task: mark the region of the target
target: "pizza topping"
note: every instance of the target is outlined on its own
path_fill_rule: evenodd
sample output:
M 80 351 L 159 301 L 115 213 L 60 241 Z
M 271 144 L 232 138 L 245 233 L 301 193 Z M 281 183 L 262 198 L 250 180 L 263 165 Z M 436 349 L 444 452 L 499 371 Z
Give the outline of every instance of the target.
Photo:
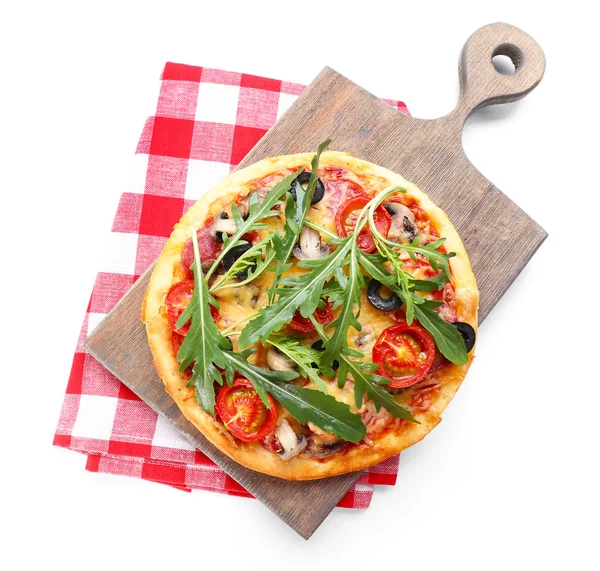
M 382 283 L 372 278 L 367 289 L 367 298 L 372 305 L 379 310 L 387 312 L 399 309 L 403 303 L 399 296 L 393 293 L 387 287 L 388 295 L 383 297 L 381 290 L 384 287 Z
M 256 201 L 257 206 L 258 205 L 262 204 L 270 189 L 266 187 L 260 186 L 254 190 L 241 200 L 237 206 L 240 214 L 243 219 L 247 219 L 250 213 L 250 206 L 252 202 Z
M 317 307 L 313 315 L 318 323 L 324 326 L 329 325 L 334 319 L 332 310 L 334 305 L 327 299 L 324 302 L 324 307 L 322 308 Z M 295 330 L 307 333 L 315 331 L 315 326 L 310 318 L 306 318 L 301 315 L 300 311 L 297 310 L 289 324 Z
M 276 435 L 280 445 L 281 445 L 281 450 L 276 452 L 282 460 L 287 461 L 302 452 L 306 448 L 308 443 L 306 437 L 303 435 L 297 435 L 291 426 L 287 419 L 283 419 L 276 431 Z
M 322 258 L 326 256 L 330 253 L 330 249 L 327 243 L 322 242 L 320 232 L 306 226 L 304 226 L 300 234 L 300 238 L 293 250 L 294 257 L 299 260 L 312 260 Z
M 402 388 L 411 386 L 417 383 L 430 371 L 435 354 L 435 346 L 432 338 L 426 330 L 416 325 L 409 326 L 406 322 L 389 327 L 382 332 L 373 349 L 373 362 L 380 365 L 377 373 L 391 380 L 389 386 L 395 388 Z
M 221 211 L 215 218 L 212 224 L 211 224 L 209 232 L 211 236 L 220 241 L 223 242 L 223 235 L 231 236 L 236 233 L 237 226 L 234 220 L 230 218 L 227 212 Z
M 372 438 L 383 431 L 393 422 L 394 418 L 384 407 L 381 407 L 377 410 L 373 401 L 366 401 L 359 411 L 366 427 L 368 438 Z
M 277 413 L 274 400 L 269 396 L 270 409 L 265 405 L 251 383 L 247 379 L 236 378 L 232 386 L 224 386 L 219 393 L 216 405 L 216 409 L 227 428 L 233 433 L 235 437 L 244 442 L 252 442 L 261 440 L 274 429 L 277 421 Z
M 272 344 L 267 353 L 267 363 L 271 371 L 284 371 L 298 373 L 298 368 L 295 362 L 273 345 Z
M 311 349 L 316 350 L 314 351 L 322 352 L 324 348 L 323 345 L 323 340 L 319 339 L 311 345 Z M 336 371 L 339 367 L 339 360 L 334 360 L 330 363 L 324 363 L 322 364 L 328 367 L 332 369 L 330 370 Z M 313 368 L 319 368 L 321 360 L 319 357 L 313 364 Z
M 456 321 L 452 323 L 457 329 L 461 335 L 464 341 L 467 353 L 469 353 L 473 348 L 475 344 L 476 338 L 476 334 L 474 329 L 469 323 Z
M 194 288 L 194 283 L 190 280 L 184 280 L 174 284 L 169 290 L 165 297 L 165 303 L 167 310 L 167 321 L 172 331 L 182 336 L 186 335 L 190 327 L 189 323 L 185 323 L 182 327 L 177 327 L 177 322 L 184 310 L 192 299 Z
M 391 241 L 403 243 L 411 243 L 419 233 L 419 231 L 415 217 L 411 210 L 406 206 L 397 202 L 387 202 L 382 205 L 391 217 L 391 225 L 387 237 Z
M 363 210 L 370 202 L 369 197 L 356 197 L 349 201 L 341 208 L 337 211 L 335 222 L 338 235 L 344 238 L 353 234 L 357 221 Z M 366 253 L 372 253 L 377 249 L 371 232 L 369 228 L 363 227 L 358 234 L 357 241 L 359 248 Z M 374 219 L 377 230 L 386 237 L 391 225 L 391 217 L 383 207 L 378 207 L 374 215 Z
M 226 270 L 229 270 L 240 257 L 253 248 L 252 244 L 243 244 L 234 247 L 227 252 L 223 258 L 223 264 Z M 255 270 L 257 266 L 256 261 L 254 263 L 235 274 L 235 277 L 241 280 L 247 280 L 249 270 Z
M 197 238 L 201 259 L 207 261 L 216 259 L 220 253 L 222 248 L 222 243 L 215 239 L 210 233 L 210 229 L 205 227 L 197 231 Z M 186 243 L 183 248 L 181 254 L 181 264 L 190 280 L 193 279 L 193 274 L 190 268 L 194 260 L 194 252 L 191 238 Z
M 344 442 L 335 437 L 335 435 L 326 433 L 310 423 L 307 424 L 312 433 L 308 438 L 307 454 L 313 458 L 322 459 L 330 457 L 342 449 Z
M 311 202 L 311 206 L 319 202 L 323 199 L 325 192 L 325 188 L 320 178 L 317 178 L 317 180 L 314 193 Z M 311 172 L 307 171 L 303 171 L 298 177 L 295 182 L 290 191 L 295 201 L 297 197 L 296 194 L 296 184 L 303 185 L 309 182 L 311 176 Z

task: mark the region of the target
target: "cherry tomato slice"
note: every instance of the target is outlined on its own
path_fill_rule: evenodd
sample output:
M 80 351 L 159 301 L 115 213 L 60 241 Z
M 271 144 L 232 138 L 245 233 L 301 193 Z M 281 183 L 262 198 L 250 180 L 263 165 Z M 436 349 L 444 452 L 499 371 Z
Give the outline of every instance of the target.
M 302 316 L 298 310 L 289 324 L 293 329 L 306 333 L 314 331 L 316 330 L 311 320 Z M 334 317 L 332 310 L 334 305 L 326 299 L 326 305 L 324 309 L 318 308 L 314 311 L 314 316 L 317 322 L 324 326 L 328 325 L 333 321 Z
M 268 398 L 272 409 L 266 407 L 251 383 L 246 379 L 237 377 L 231 387 L 225 385 L 218 394 L 216 405 L 216 409 L 224 423 L 236 438 L 244 442 L 252 442 L 261 440 L 274 430 L 277 420 L 277 412 L 274 401 L 269 394 Z
M 190 324 L 189 322 L 182 327 L 178 329 L 176 325 L 180 316 L 192 298 L 194 287 L 194 282 L 190 280 L 184 280 L 174 284 L 167 293 L 165 299 L 167 310 L 167 318 L 169 326 L 172 330 L 181 335 L 185 336 L 189 330 Z
M 356 197 L 347 202 L 344 207 L 340 208 L 336 214 L 336 229 L 340 237 L 346 237 L 353 233 L 357 218 L 363 208 L 369 203 L 369 198 L 360 197 Z M 375 226 L 380 233 L 386 238 L 391 225 L 391 217 L 387 211 L 381 205 L 374 211 L 374 218 Z M 357 239 L 357 243 L 360 249 L 367 253 L 372 253 L 377 249 L 371 232 L 367 225 L 361 231 Z
M 414 324 L 410 326 L 405 323 L 400 323 L 384 330 L 373 347 L 372 356 L 374 362 L 380 366 L 377 373 L 390 379 L 389 387 L 398 388 L 408 387 L 418 383 L 430 371 L 435 355 L 435 344 L 430 334 L 420 326 Z
M 173 285 L 167 293 L 165 297 L 165 301 L 167 308 L 167 318 L 169 326 L 172 331 L 184 337 L 189 330 L 190 326 L 189 322 L 179 329 L 176 326 L 178 319 L 191 300 L 194 289 L 194 282 L 191 280 L 183 280 Z M 210 314 L 215 322 L 219 317 L 219 313 L 218 309 L 210 305 Z

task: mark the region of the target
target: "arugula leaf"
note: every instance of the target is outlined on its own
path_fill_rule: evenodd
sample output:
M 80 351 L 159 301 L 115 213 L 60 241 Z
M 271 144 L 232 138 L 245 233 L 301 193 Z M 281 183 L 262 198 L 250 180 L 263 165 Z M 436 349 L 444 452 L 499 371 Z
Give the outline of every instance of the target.
M 361 331 L 361 325 L 357 318 L 360 313 L 360 303 L 361 291 L 365 286 L 364 278 L 360 270 L 357 253 L 359 249 L 355 241 L 353 241 L 349 254 L 348 273 L 347 279 L 343 273 L 343 279 L 340 275 L 337 280 L 343 288 L 342 294 L 333 298 L 334 309 L 342 308 L 339 314 L 329 327 L 335 328 L 333 335 L 324 343 L 325 350 L 322 356 L 322 362 L 331 363 L 337 358 L 339 354 L 348 352 L 348 328 L 353 327 L 356 331 Z M 359 308 L 355 315 L 355 305 Z
M 328 393 L 327 385 L 319 375 L 318 370 L 312 366 L 319 363 L 320 353 L 316 350 L 308 346 L 299 344 L 303 339 L 298 337 L 283 335 L 272 335 L 267 338 L 267 342 L 274 346 L 287 356 L 297 364 L 303 377 L 308 378 L 314 382 L 323 392 Z
M 311 422 L 325 432 L 334 434 L 341 439 L 356 443 L 366 437 L 366 429 L 360 416 L 351 412 L 347 404 L 337 401 L 333 396 L 325 394 L 320 391 L 308 389 L 284 382 L 280 379 L 294 377 L 294 373 L 277 372 L 267 371 L 247 362 L 247 356 L 252 352 L 248 350 L 240 354 L 231 352 L 224 352 L 227 361 L 226 370 L 227 377 L 232 379 L 235 371 L 240 373 L 251 382 L 266 406 L 270 406 L 266 394 L 270 394 L 301 424 Z
M 353 238 L 349 237 L 341 241 L 339 247 L 332 253 L 322 259 L 302 261 L 298 265 L 311 271 L 300 275 L 290 276 L 282 278 L 279 283 L 285 287 L 277 288 L 278 299 L 272 304 L 259 310 L 259 315 L 247 324 L 241 334 L 239 340 L 240 347 L 244 348 L 261 339 L 265 339 L 274 331 L 278 330 L 285 324 L 289 323 L 298 309 L 303 317 L 311 316 L 318 306 L 325 281 L 336 273 L 342 264 L 346 262 L 346 257 L 353 244 Z
M 366 393 L 368 398 L 373 401 L 377 411 L 382 406 L 395 417 L 404 419 L 419 424 L 410 411 L 397 403 L 391 394 L 382 386 L 391 382 L 386 378 L 367 371 L 373 364 L 353 361 L 345 355 L 340 355 L 341 359 L 339 372 L 340 378 L 343 377 L 344 382 L 349 372 L 354 380 L 355 405 L 360 408 L 362 406 L 364 393 Z
M 250 205 L 248 217 L 244 220 L 240 214 L 236 205 L 233 203 L 231 208 L 233 217 L 236 223 L 236 231 L 230 238 L 226 238 L 221 252 L 205 276 L 205 281 L 207 282 L 218 266 L 226 254 L 235 246 L 246 242 L 242 240 L 242 236 L 252 230 L 262 229 L 266 226 L 258 221 L 266 218 L 280 215 L 279 211 L 273 210 L 274 205 L 281 204 L 280 200 L 289 189 L 293 181 L 300 174 L 296 172 L 291 174 L 275 185 L 267 194 L 261 204 L 258 204 L 258 197 L 253 194 L 250 200 Z
M 177 322 L 177 328 L 183 327 L 191 318 L 190 328 L 184 339 L 176 359 L 180 362 L 179 372 L 183 372 L 190 364 L 194 363 L 192 376 L 187 386 L 194 386 L 197 400 L 200 406 L 209 414 L 213 415 L 215 402 L 214 381 L 222 385 L 222 377 L 215 365 L 225 368 L 225 361 L 223 351 L 231 347 L 229 340 L 222 336 L 210 314 L 209 304 L 218 307 L 216 300 L 210 295 L 206 284 L 202 277 L 200 256 L 196 232 L 192 232 L 192 237 L 195 259 L 192 265 L 194 276 L 194 290 L 191 301 L 182 313 Z
M 411 244 L 397 244 L 384 239 L 385 243 L 407 251 L 413 261 L 417 261 L 416 254 L 421 254 L 427 258 L 432 268 L 436 271 L 442 271 L 447 281 L 452 281 L 449 265 L 449 259 L 455 256 L 456 252 L 451 252 L 447 254 L 439 251 L 440 246 L 445 242 L 446 238 L 440 238 L 433 243 L 428 245 L 420 245 L 420 236 L 416 236 Z
M 269 293 L 269 303 L 273 302 L 276 291 L 278 280 L 289 267 L 288 260 L 298 239 L 312 200 L 318 180 L 318 167 L 321 154 L 332 141 L 328 139 L 319 145 L 317 152 L 311 163 L 311 174 L 306 189 L 298 182 L 297 177 L 293 182 L 296 198 L 294 203 L 291 194 L 287 194 L 286 210 L 286 219 L 283 237 L 276 235 L 273 240 L 276 253 L 276 265 L 273 289 Z M 298 176 L 303 171 L 297 171 Z
M 434 277 L 423 280 L 412 277 L 409 281 L 409 285 L 412 291 L 428 292 L 443 289 L 446 282 L 447 284 L 447 279 L 443 272 Z
M 389 262 L 393 270 L 395 285 L 399 287 L 401 293 L 400 296 L 406 305 L 405 314 L 406 312 L 406 322 L 410 325 L 414 318 L 414 305 L 415 301 L 410 291 L 409 284 L 409 274 L 402 269 L 403 263 L 398 252 L 388 246 L 387 242 L 376 228 L 373 216 L 373 211 L 369 209 L 369 224 L 371 229 L 375 228 L 375 232 L 372 231 L 376 247 L 382 258 Z
M 243 253 L 223 275 L 216 279 L 209 289 L 211 293 L 224 289 L 242 286 L 252 281 L 268 269 L 275 256 L 275 252 L 271 245 L 271 239 L 267 237 L 251 247 L 250 249 Z M 248 268 L 248 277 L 241 281 L 236 279 L 236 275 Z
M 443 320 L 434 309 L 443 303 L 431 300 L 425 300 L 422 304 L 415 306 L 415 315 L 421 324 L 432 336 L 440 352 L 450 361 L 458 365 L 463 365 L 469 360 L 464 341 L 457 328 L 451 324 Z

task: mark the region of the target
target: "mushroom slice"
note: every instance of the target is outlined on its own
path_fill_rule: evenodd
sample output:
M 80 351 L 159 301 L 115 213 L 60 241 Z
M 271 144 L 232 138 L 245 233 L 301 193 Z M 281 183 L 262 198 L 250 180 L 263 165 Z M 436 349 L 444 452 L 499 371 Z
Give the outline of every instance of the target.
M 271 371 L 299 372 L 295 362 L 274 346 L 271 346 L 267 353 L 267 363 Z
M 223 241 L 223 234 L 226 234 L 231 237 L 237 231 L 237 226 L 234 220 L 224 211 L 221 211 L 215 218 L 209 230 L 210 235 L 220 241 Z
M 257 204 L 261 204 L 264 200 L 270 189 L 263 187 L 258 187 L 247 195 L 244 199 L 242 199 L 238 205 L 238 209 L 241 216 L 245 219 L 248 217 L 250 210 L 250 200 L 253 195 L 257 195 Z
M 282 447 L 281 451 L 277 452 L 278 456 L 283 460 L 287 461 L 302 452 L 307 446 L 307 438 L 303 435 L 297 435 L 287 420 L 285 418 L 276 430 L 276 435 Z
M 389 202 L 382 204 L 392 218 L 390 229 L 387 238 L 392 241 L 397 241 L 401 243 L 409 243 L 420 233 L 413 212 L 406 206 L 396 202 Z
M 325 257 L 329 254 L 330 250 L 328 243 L 323 244 L 319 232 L 311 228 L 304 226 L 300 234 L 299 240 L 294 248 L 293 255 L 299 260 L 313 260 Z
M 305 453 L 314 458 L 321 459 L 328 458 L 341 450 L 344 445 L 344 441 L 340 440 L 337 440 L 333 442 L 324 442 L 317 436 L 309 436 Z

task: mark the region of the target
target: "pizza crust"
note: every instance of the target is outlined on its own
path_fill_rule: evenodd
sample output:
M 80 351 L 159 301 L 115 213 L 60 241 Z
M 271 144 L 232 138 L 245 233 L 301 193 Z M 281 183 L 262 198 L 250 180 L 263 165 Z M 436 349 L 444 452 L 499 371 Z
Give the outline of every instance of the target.
M 211 189 L 197 202 L 188 211 L 176 225 L 155 266 L 142 307 L 142 320 L 146 325 L 148 338 L 156 369 L 166 388 L 184 414 L 212 444 L 239 463 L 254 470 L 278 477 L 293 480 L 306 480 L 338 475 L 367 468 L 395 455 L 422 439 L 440 422 L 442 413 L 458 389 L 472 362 L 474 350 L 470 352 L 468 362 L 461 366 L 451 364 L 445 367 L 442 387 L 427 412 L 414 414 L 421 424 L 406 423 L 400 433 L 386 431 L 376 438 L 371 446 L 360 445 L 326 459 L 319 459 L 297 456 L 286 462 L 262 446 L 259 442 L 245 443 L 234 440 L 222 424 L 206 413 L 199 407 L 185 376 L 178 373 L 178 366 L 171 344 L 171 332 L 164 314 L 164 296 L 174 282 L 175 267 L 179 263 L 182 249 L 194 231 L 203 226 L 205 219 L 236 199 L 247 182 L 264 177 L 278 170 L 301 165 L 309 169 L 314 152 L 265 159 L 232 174 Z M 407 196 L 413 197 L 426 212 L 440 235 L 446 237 L 446 249 L 457 253 L 450 261 L 456 296 L 456 312 L 459 320 L 467 322 L 477 331 L 478 290 L 469 260 L 460 237 L 444 212 L 413 184 L 389 170 L 341 152 L 329 151 L 321 155 L 319 166 L 342 166 L 362 175 L 380 177 L 407 189 Z

